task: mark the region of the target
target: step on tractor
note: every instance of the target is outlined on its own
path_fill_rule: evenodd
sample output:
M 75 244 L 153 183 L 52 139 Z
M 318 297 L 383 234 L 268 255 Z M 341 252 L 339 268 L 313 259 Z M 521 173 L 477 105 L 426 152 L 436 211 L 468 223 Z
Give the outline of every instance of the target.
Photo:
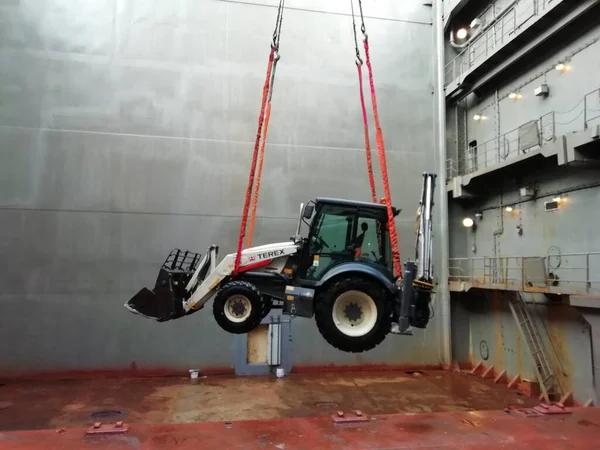
M 173 250 L 162 265 L 153 290 L 143 288 L 124 306 L 135 313 L 162 322 L 187 316 L 201 309 L 213 298 L 213 316 L 220 327 L 231 334 L 247 333 L 256 328 L 271 310 L 278 308 L 283 315 L 315 319 L 320 333 L 330 345 L 345 352 L 361 352 L 370 350 L 380 344 L 390 332 L 397 334 L 412 334 L 412 327 L 425 329 L 430 318 L 430 300 L 433 288 L 432 267 L 432 209 L 436 175 L 425 172 L 417 219 L 418 225 L 415 260 L 405 263 L 403 276 L 393 275 L 392 246 L 389 236 L 387 206 L 383 204 L 327 198 L 318 198 L 301 206 L 296 233 L 289 241 L 258 246 L 243 250 L 238 271 L 234 272 L 235 253 L 226 255 L 219 263 L 217 245 L 210 246 L 204 256 L 190 251 Z M 308 226 L 306 237 L 302 236 L 302 223 Z M 394 217 L 401 212 L 393 207 Z

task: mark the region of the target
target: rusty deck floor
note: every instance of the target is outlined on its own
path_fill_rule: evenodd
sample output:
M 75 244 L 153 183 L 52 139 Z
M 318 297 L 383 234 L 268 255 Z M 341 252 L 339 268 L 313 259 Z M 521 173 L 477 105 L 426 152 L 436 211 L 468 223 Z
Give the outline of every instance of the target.
M 306 418 L 232 422 L 234 423 L 212 422 L 185 424 L 132 425 L 125 434 L 109 436 L 87 436 L 84 428 L 72 429 L 0 432 L 0 450 L 31 450 L 142 449 L 146 450 L 163 449 L 193 450 L 234 449 L 264 449 L 285 450 L 308 449 L 374 449 L 382 450 L 423 448 L 430 449 L 497 449 L 542 450 L 561 449 L 568 450 L 600 448 L 600 410 L 596 408 L 579 408 L 566 415 L 530 418 L 518 417 L 514 412 L 488 411 L 386 415 L 370 417 L 368 422 L 353 424 L 336 424 L 329 418 Z
M 261 377 L 211 376 L 194 381 L 186 378 L 155 378 L 129 379 L 111 378 L 84 380 L 32 381 L 6 382 L 0 389 L 0 402 L 11 405 L 0 410 L 0 431 L 84 427 L 96 421 L 122 421 L 135 424 L 155 424 L 327 417 L 339 410 L 348 411 L 358 409 L 369 415 L 380 414 L 501 410 L 509 405 L 533 406 L 537 401 L 522 395 L 516 390 L 470 374 L 430 370 L 416 373 L 398 372 L 379 372 L 288 374 L 285 378 Z

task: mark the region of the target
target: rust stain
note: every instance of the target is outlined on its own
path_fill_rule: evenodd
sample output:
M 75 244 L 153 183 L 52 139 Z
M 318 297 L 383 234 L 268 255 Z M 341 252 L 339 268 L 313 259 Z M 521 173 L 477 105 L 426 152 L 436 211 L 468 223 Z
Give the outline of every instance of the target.
M 491 303 L 492 307 L 494 338 L 495 348 L 493 361 L 493 365 L 496 372 L 499 372 L 504 369 L 504 346 L 503 325 L 502 321 L 503 313 L 503 305 L 504 299 L 501 291 L 492 291 L 492 301 Z
M 513 414 L 499 411 L 414 415 L 395 414 L 356 427 L 334 426 L 330 417 L 287 420 L 251 421 L 226 424 L 220 422 L 171 425 L 167 424 L 136 425 L 127 438 L 114 442 L 82 439 L 85 428 L 77 428 L 58 435 L 55 430 L 32 431 L 4 433 L 0 438 L 9 447 L 24 450 L 54 448 L 83 450 L 109 446 L 113 448 L 128 446 L 139 448 L 175 448 L 182 450 L 205 448 L 283 449 L 310 448 L 323 450 L 345 448 L 396 448 L 400 445 L 405 448 L 435 447 L 442 449 L 471 448 L 567 448 L 575 450 L 595 448 L 600 436 L 598 428 L 592 425 L 599 423 L 600 411 L 596 408 L 573 410 L 571 415 L 538 419 L 522 419 Z
M 564 392 L 573 391 L 572 380 L 569 374 L 574 370 L 572 364 L 565 325 L 571 321 L 573 309 L 569 306 L 558 305 L 547 308 L 547 319 L 546 324 L 548 335 L 551 345 L 548 353 L 550 358 L 553 370 Z
M 404 372 L 344 372 L 289 374 L 281 380 L 271 376 L 242 377 L 228 376 L 209 377 L 194 383 L 188 378 L 99 379 L 95 380 L 41 381 L 10 383 L 2 387 L 3 399 L 12 403 L 10 414 L 0 415 L 0 430 L 86 427 L 93 421 L 91 413 L 98 410 L 122 410 L 124 415 L 118 419 L 134 424 L 258 420 L 312 417 L 331 417 L 331 410 L 318 406 L 324 403 L 336 404 L 338 409 L 345 411 L 361 410 L 366 415 L 399 413 L 418 413 L 502 409 L 508 403 L 516 404 L 519 398 L 516 392 L 494 382 L 461 373 L 433 370 L 422 376 L 409 375 Z M 536 403 L 534 399 L 524 399 L 532 406 Z
M 523 362 L 522 341 L 522 337 L 520 332 L 515 327 L 516 335 L 516 340 L 517 362 L 517 375 L 521 376 L 525 375 L 523 373 Z
M 425 364 L 421 365 L 417 364 L 375 364 L 353 365 L 345 365 L 330 364 L 326 365 L 307 365 L 293 366 L 291 373 L 313 373 L 346 372 L 374 372 L 384 371 L 435 370 L 442 369 L 441 364 Z
M 556 229 L 553 222 L 548 220 L 544 220 L 546 221 L 542 221 L 542 234 L 543 238 L 554 238 L 556 235 Z

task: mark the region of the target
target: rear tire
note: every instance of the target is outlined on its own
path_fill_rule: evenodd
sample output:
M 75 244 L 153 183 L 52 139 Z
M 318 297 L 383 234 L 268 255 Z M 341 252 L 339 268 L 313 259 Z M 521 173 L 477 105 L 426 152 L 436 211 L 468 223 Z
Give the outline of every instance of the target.
M 371 350 L 382 342 L 390 330 L 392 307 L 389 294 L 379 283 L 362 278 L 345 278 L 330 285 L 319 297 L 316 302 L 315 317 L 318 328 L 321 334 L 330 345 L 342 351 L 356 353 Z
M 259 291 L 253 284 L 243 281 L 233 281 L 228 283 L 219 290 L 215 298 L 213 305 L 213 313 L 216 321 L 222 329 L 230 333 L 237 334 L 247 333 L 257 327 L 261 322 L 265 308 L 263 299 Z

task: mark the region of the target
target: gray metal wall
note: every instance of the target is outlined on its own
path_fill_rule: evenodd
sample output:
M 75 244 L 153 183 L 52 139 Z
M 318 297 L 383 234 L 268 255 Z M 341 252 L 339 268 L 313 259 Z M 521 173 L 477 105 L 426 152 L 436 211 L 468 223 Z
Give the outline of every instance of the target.
M 600 196 L 599 187 L 566 192 L 566 202 L 559 211 L 545 212 L 544 201 L 552 200 L 554 193 L 594 185 L 599 179 L 600 172 L 597 166 L 553 167 L 550 163 L 523 174 L 507 170 L 505 179 L 501 181 L 495 179 L 486 185 L 487 193 L 465 207 L 456 204 L 449 219 L 453 231 L 453 240 L 463 241 L 462 250 L 454 244 L 452 257 L 473 256 L 493 256 L 492 234 L 503 222 L 505 231 L 498 239 L 499 253 L 495 256 L 546 256 L 550 247 L 557 246 L 565 253 L 600 251 L 600 241 L 595 225 Z M 530 70 L 498 86 L 498 105 L 494 93 L 481 98 L 470 96 L 467 114 L 468 132 L 467 142 L 474 140 L 481 144 L 532 120 L 555 110 L 555 134 L 559 136 L 584 129 L 584 95 L 600 87 L 596 74 L 600 68 L 600 60 L 596 57 L 600 51 L 600 27 L 596 27 L 543 60 Z M 587 97 L 587 118 L 595 116 L 599 118 L 588 122 L 589 127 L 600 122 L 600 91 L 595 96 Z M 460 226 L 462 217 L 473 214 L 480 209 L 484 210 L 483 220 L 478 221 L 475 234 Z M 536 186 L 539 200 L 520 204 L 518 188 L 527 185 Z M 533 96 L 533 90 L 543 82 L 549 86 L 550 94 L 547 98 Z M 560 73 L 554 69 L 555 64 L 568 59 L 569 70 Z M 510 213 L 501 210 L 500 205 L 515 204 L 515 210 Z M 507 94 L 518 91 L 523 95 L 519 100 L 510 99 Z M 448 122 L 449 136 L 456 135 L 455 123 Z M 482 113 L 488 120 L 478 121 L 472 120 L 475 113 Z M 516 225 L 523 225 L 523 236 L 518 235 Z M 471 251 L 474 239 L 477 244 L 477 254 Z
M 276 14 L 275 1 L 182 0 L 174 2 L 142 0 L 100 0 L 93 2 L 46 1 L 1 2 L 0 51 L 0 305 L 0 369 L 4 374 L 50 370 L 152 368 L 228 368 L 233 362 L 233 337 L 217 328 L 210 310 L 172 323 L 157 324 L 128 313 L 121 305 L 141 287 L 152 284 L 162 260 L 173 247 L 203 250 L 216 242 L 224 253 L 235 249 L 270 41 Z M 283 24 L 281 51 L 254 244 L 288 239 L 294 232 L 298 204 L 317 195 L 369 199 L 348 2 L 288 1 Z M 413 251 L 414 217 L 422 172 L 434 169 L 430 7 L 417 0 L 403 1 L 364 1 L 395 205 L 404 209 L 398 223 L 404 260 Z M 335 351 L 322 340 L 311 320 L 294 323 L 293 365 L 437 363 L 437 324 L 413 338 L 391 338 L 370 354 L 355 356 Z
M 597 231 L 598 213 L 600 206 L 600 187 L 591 187 L 600 181 L 600 171 L 597 165 L 557 167 L 550 162 L 531 167 L 529 171 L 505 170 L 503 179 L 491 178 L 479 185 L 481 197 L 471 202 L 453 201 L 450 208 L 450 257 L 517 256 L 545 256 L 562 253 L 560 268 L 550 267 L 563 279 L 583 283 L 587 280 L 600 281 L 600 255 L 590 255 L 586 267 L 586 255 L 568 255 L 600 251 L 600 238 Z M 481 99 L 472 95 L 468 100 L 468 142 L 475 139 L 481 144 L 530 120 L 534 120 L 551 111 L 556 111 L 556 136 L 583 130 L 583 98 L 585 94 L 599 88 L 598 79 L 600 44 L 600 28 L 596 27 L 573 41 L 565 40 L 565 45 L 524 73 L 520 73 L 498 86 L 498 104 L 492 91 Z M 476 363 L 482 360 L 479 349 L 480 341 L 486 341 L 490 350 L 490 362 L 498 370 L 505 368 L 510 373 L 533 377 L 529 360 L 518 337 L 518 330 L 504 298 L 472 293 L 453 296 L 453 331 L 454 354 L 457 359 Z M 554 348 L 548 343 L 551 353 L 559 353 L 558 369 L 565 384 L 572 388 L 578 400 L 584 401 L 599 393 L 592 359 L 600 347 L 595 313 L 590 313 L 587 321 L 578 309 L 569 307 L 553 307 L 539 306 L 534 309 L 543 335 L 552 337 Z M 517 188 L 530 184 L 537 188 L 539 200 L 521 203 Z M 477 222 L 477 231 L 466 230 L 461 224 L 461 219 L 483 209 L 483 219 Z M 561 193 L 566 200 L 559 210 L 546 212 L 543 203 Z M 546 98 L 534 97 L 533 90 L 542 83 L 547 83 L 551 94 Z M 562 73 L 555 70 L 554 65 L 561 61 L 568 61 L 569 70 Z M 511 91 L 520 91 L 523 97 L 517 101 L 507 97 Z M 477 122 L 472 119 L 475 113 L 483 113 L 489 120 Z M 502 205 L 514 205 L 513 212 L 506 212 Z M 494 231 L 503 230 L 494 245 Z M 536 301 L 545 302 L 544 296 L 535 296 Z M 449 129 L 449 136 L 455 136 L 455 129 Z M 523 234 L 519 236 L 517 226 L 522 226 Z

